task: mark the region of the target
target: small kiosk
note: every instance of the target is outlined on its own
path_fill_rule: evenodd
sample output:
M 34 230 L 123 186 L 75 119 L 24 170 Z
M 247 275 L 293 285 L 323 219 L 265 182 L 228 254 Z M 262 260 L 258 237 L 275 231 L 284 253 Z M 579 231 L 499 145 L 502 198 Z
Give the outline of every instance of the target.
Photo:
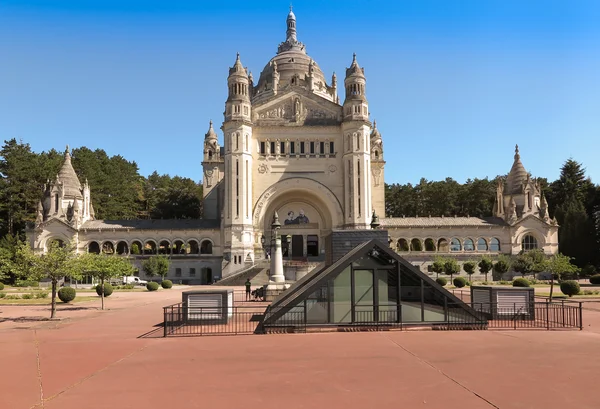
M 184 321 L 201 321 L 219 323 L 227 323 L 229 318 L 233 316 L 233 289 L 208 289 L 206 290 L 200 290 L 186 291 L 182 293 L 182 297 Z
M 484 314 L 489 319 L 502 319 L 511 318 L 534 319 L 534 301 L 534 288 L 528 287 L 509 287 L 487 286 L 471 286 L 471 305 L 473 309 Z

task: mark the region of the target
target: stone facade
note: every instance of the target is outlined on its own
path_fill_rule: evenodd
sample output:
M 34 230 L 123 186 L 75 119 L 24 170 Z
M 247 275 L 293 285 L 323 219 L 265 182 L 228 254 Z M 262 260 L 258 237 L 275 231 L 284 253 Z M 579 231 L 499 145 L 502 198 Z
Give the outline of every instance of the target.
M 32 248 L 43 252 L 49 239 L 72 240 L 79 251 L 100 251 L 134 255 L 137 264 L 151 253 L 169 254 L 174 262 L 168 278 L 193 283 L 205 283 L 239 272 L 266 257 L 271 239 L 270 223 L 275 212 L 281 216 L 284 257 L 313 262 L 325 260 L 325 239 L 335 230 L 370 230 L 372 215 L 385 215 L 383 138 L 371 116 L 366 95 L 366 74 L 354 55 L 344 78 L 344 102 L 340 99 L 336 73 L 332 74 L 330 83 L 297 37 L 295 14 L 290 11 L 286 21 L 286 40 L 279 45 L 277 54 L 266 64 L 255 85 L 252 73 L 242 65 L 239 53 L 227 77 L 228 91 L 222 127 L 223 147 L 211 121 L 204 139 L 203 158 L 204 220 L 106 221 L 95 220 L 91 200 L 93 195 L 86 182 L 82 187 L 71 165 L 68 149 L 63 167 L 53 184 L 49 183 L 39 208 L 36 224 L 28 233 Z M 381 218 L 381 228 L 388 231 L 390 244 L 412 262 L 425 268 L 436 254 L 449 254 L 465 259 L 481 254 L 517 254 L 523 248 L 541 248 L 548 254 L 556 253 L 558 246 L 556 222 L 548 218 L 546 202 L 536 181 L 525 171 L 517 149 L 513 166 L 505 183 L 499 184 L 492 219 L 436 217 Z

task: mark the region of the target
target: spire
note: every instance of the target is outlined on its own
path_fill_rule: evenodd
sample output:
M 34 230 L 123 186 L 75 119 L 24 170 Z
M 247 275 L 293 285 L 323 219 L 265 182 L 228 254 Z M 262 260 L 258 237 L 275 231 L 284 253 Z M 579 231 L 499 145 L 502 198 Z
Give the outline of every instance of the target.
M 67 146 L 65 152 L 64 158 L 64 162 L 57 176 L 57 180 L 63 185 L 63 193 L 65 197 L 76 198 L 82 199 L 81 189 L 81 185 L 79 180 L 74 170 L 71 162 L 71 158 L 68 145 Z
M 286 42 L 295 42 L 297 41 L 296 24 L 296 19 L 295 15 L 292 10 L 292 6 L 290 4 L 290 10 L 286 20 L 287 25 L 286 36 Z
M 357 62 L 356 53 L 353 53 L 353 59 L 350 67 L 346 69 L 346 77 L 348 77 L 354 75 L 363 76 L 364 78 L 364 68 L 361 68 Z
M 515 150 L 514 161 L 506 180 L 506 192 L 510 194 L 516 194 L 521 193 L 523 184 L 527 182 L 528 178 L 528 174 L 521 161 L 519 151 L 518 145 L 516 145 Z
M 217 135 L 215 131 L 214 132 L 213 123 L 211 119 L 209 122 L 209 129 L 207 133 L 205 135 L 205 140 L 207 141 L 211 140 L 215 140 L 217 139 Z
M 375 139 L 377 138 L 381 139 L 381 135 L 377 128 L 375 119 L 373 123 L 373 128 L 371 134 L 371 139 Z
M 239 52 L 236 55 L 236 60 L 233 67 L 230 68 L 229 72 L 229 76 L 236 75 L 246 76 L 247 78 L 247 73 L 246 69 L 242 65 Z

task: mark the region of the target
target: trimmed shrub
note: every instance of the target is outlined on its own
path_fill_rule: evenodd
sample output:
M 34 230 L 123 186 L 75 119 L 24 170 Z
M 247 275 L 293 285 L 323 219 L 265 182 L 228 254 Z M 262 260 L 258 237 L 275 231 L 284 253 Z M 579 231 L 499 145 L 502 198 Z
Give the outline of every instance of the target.
M 527 279 L 523 278 L 517 278 L 512 282 L 512 286 L 515 287 L 530 287 L 530 283 Z
M 75 299 L 76 295 L 76 291 L 74 288 L 70 287 L 63 287 L 59 289 L 58 293 L 58 297 L 62 302 L 67 303 Z M 39 297 L 42 298 L 46 298 L 44 297 Z M 46 295 L 47 297 L 47 292 Z
M 0 282 L 0 292 L 2 289 L 3 291 L 5 287 L 4 283 Z
M 17 280 L 15 284 L 16 287 L 39 287 L 39 282 L 32 280 Z
M 157 291 L 159 288 L 159 284 L 155 282 L 149 282 L 146 286 L 147 290 L 150 291 Z
M 113 286 L 109 283 L 104 283 L 104 297 L 106 297 L 110 296 L 113 292 Z M 95 289 L 98 296 L 101 296 L 102 288 L 100 284 L 98 284 Z
M 26 300 L 32 299 L 34 298 L 34 294 L 32 293 L 25 293 L 27 294 L 22 294 L 22 299 L 28 299 Z
M 133 284 L 126 284 L 120 287 L 123 289 L 130 290 L 135 288 L 135 285 Z
M 172 287 L 173 285 L 172 281 L 168 280 L 163 280 L 161 283 L 162 288 L 167 289 L 173 288 Z
M 2 292 L 0 292 L 0 299 L 3 298 L 4 298 L 8 295 L 6 293 Z
M 35 294 L 35 298 L 40 299 L 44 299 L 48 297 L 49 293 L 46 291 L 40 291 Z
M 440 277 L 435 280 L 439 285 L 444 286 L 447 284 L 447 280 L 445 278 L 441 277 Z
M 464 277 L 459 277 L 461 276 L 453 278 L 453 282 L 454 286 L 458 288 L 464 288 L 467 282 Z
M 600 285 L 600 274 L 595 274 L 597 275 L 594 275 L 589 278 L 589 282 L 592 284 L 596 285 Z
M 569 296 L 570 298 L 571 296 L 579 294 L 580 290 L 580 286 L 578 282 L 573 280 L 565 280 L 567 281 L 563 281 L 560 285 L 560 288 L 563 293 L 564 294 Z

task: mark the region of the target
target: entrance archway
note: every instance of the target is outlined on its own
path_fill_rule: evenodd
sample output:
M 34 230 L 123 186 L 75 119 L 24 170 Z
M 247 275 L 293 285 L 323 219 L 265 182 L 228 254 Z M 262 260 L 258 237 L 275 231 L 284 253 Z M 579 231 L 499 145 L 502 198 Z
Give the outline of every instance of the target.
M 281 235 L 284 242 L 289 235 L 289 243 L 284 243 L 286 258 L 293 259 L 307 259 L 319 257 L 323 253 L 324 247 L 324 238 L 330 233 L 331 229 L 341 227 L 343 220 L 343 215 L 341 205 L 333 193 L 327 187 L 313 180 L 301 178 L 290 178 L 275 184 L 266 190 L 261 196 L 256 205 L 253 213 L 254 226 L 257 231 L 256 238 L 265 235 L 267 246 L 271 243 L 271 225 L 274 212 L 278 213 L 281 226 Z

